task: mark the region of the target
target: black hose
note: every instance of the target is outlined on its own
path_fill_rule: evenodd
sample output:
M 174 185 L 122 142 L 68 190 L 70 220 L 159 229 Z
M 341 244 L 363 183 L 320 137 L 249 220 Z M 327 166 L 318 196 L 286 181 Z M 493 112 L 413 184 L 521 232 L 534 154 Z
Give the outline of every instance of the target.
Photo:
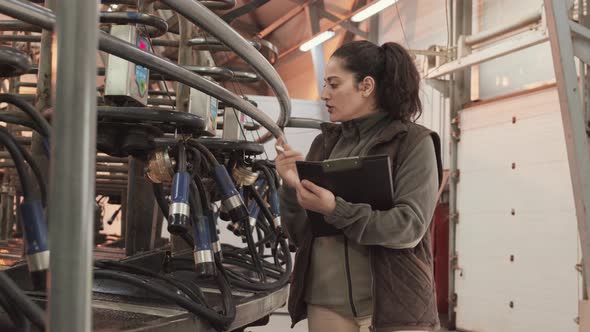
M 287 243 L 284 239 L 281 239 L 281 248 L 285 254 L 286 260 L 286 270 L 277 281 L 270 283 L 250 283 L 238 280 L 232 280 L 231 283 L 234 286 L 249 290 L 260 291 L 274 291 L 279 289 L 283 287 L 288 283 L 292 266 L 292 262 Z
M 249 185 L 249 190 L 252 196 L 255 200 L 264 216 L 269 223 L 269 225 L 272 225 L 273 219 L 273 217 L 270 211 L 264 202 L 262 198 L 258 192 L 256 191 L 254 187 L 250 186 Z M 274 230 L 274 227 L 270 227 L 273 228 Z
M 51 130 L 51 128 L 48 122 L 32 105 L 25 101 L 17 95 L 9 94 L 0 94 L 0 104 L 2 102 L 11 104 L 22 110 L 24 112 L 35 122 L 40 130 L 39 132 L 44 138 L 49 138 Z
M 44 311 L 26 295 L 10 277 L 4 272 L 0 272 L 0 290 L 6 297 L 11 304 L 21 310 L 30 321 L 41 330 L 45 332 L 45 324 Z
M 254 162 L 253 169 L 254 171 L 261 170 L 262 170 L 265 175 L 269 180 L 272 179 L 274 180 L 274 187 L 275 189 L 279 187 L 280 187 L 280 181 L 273 165 L 269 161 L 265 160 L 258 160 Z
M 228 277 L 227 272 L 224 267 L 221 261 L 217 259 L 220 256 L 216 256 L 216 260 L 215 261 L 218 273 L 216 277 L 216 281 L 219 286 L 220 290 L 223 300 L 224 310 L 226 318 L 231 322 L 235 319 L 236 313 L 236 306 L 233 297 L 230 284 L 228 281 Z
M 13 141 L 16 145 L 24 158 L 31 169 L 38 183 L 41 196 L 42 204 L 45 208 L 47 201 L 47 185 L 44 178 L 40 168 L 29 152 L 21 145 L 16 141 L 6 128 L 0 126 L 0 131 L 2 131 L 4 135 L 11 137 Z
M 4 111 L 0 113 L 0 121 L 16 125 L 20 125 L 34 130 L 38 132 L 40 132 L 40 130 L 38 126 L 34 122 L 27 118 L 22 117 L 13 115 L 14 114 L 2 114 L 5 113 Z
M 264 283 L 266 280 L 265 272 L 260 258 L 256 249 L 256 246 L 254 242 L 251 226 L 247 219 L 243 224 L 244 227 L 246 240 L 249 251 L 255 266 L 260 279 Z
M 168 216 L 169 214 L 169 209 L 168 204 L 166 201 L 163 190 L 163 185 L 159 183 L 152 183 L 152 186 L 154 194 L 156 201 L 162 212 L 164 216 Z
M 261 241 L 261 240 L 266 237 L 263 235 L 263 232 L 260 227 L 254 227 L 257 235 L 258 242 L 255 243 L 255 247 L 256 245 L 258 249 L 258 254 L 262 256 L 264 253 L 265 247 L 264 242 Z M 256 225 L 257 226 L 258 226 L 258 221 Z
M 219 163 L 215 157 L 211 152 L 210 150 L 205 147 L 205 146 L 194 139 L 190 139 L 185 142 L 189 145 L 197 149 L 206 159 L 209 163 L 210 165 L 214 166 L 214 167 L 219 165 Z
M 20 150 L 19 146 L 14 139 L 8 132 L 4 127 L 0 127 L 0 143 L 4 145 L 9 152 L 12 158 L 16 168 L 20 180 L 22 193 L 25 199 L 30 199 L 32 191 L 32 184 L 27 172 L 23 155 Z
M 250 258 L 248 257 L 242 256 L 241 254 L 237 254 L 232 252 L 226 252 L 228 251 L 224 252 L 225 256 L 230 259 L 237 260 L 249 265 L 251 269 L 252 267 L 252 262 Z M 268 269 L 275 272 L 280 273 L 281 273 L 285 272 L 285 270 L 274 265 L 266 261 L 263 261 L 263 265 Z
M 44 178 L 40 168 L 36 161 L 33 158 L 29 152 L 23 147 L 19 143 L 19 147 L 22 153 L 24 158 L 28 164 L 32 171 L 38 183 L 43 207 L 47 207 L 47 185 Z
M 115 269 L 124 272 L 129 272 L 162 280 L 170 285 L 179 289 L 194 301 L 202 304 L 207 305 L 205 297 L 200 288 L 193 289 L 187 286 L 173 278 L 160 274 L 151 271 L 131 264 L 126 264 L 119 262 L 103 260 L 96 261 L 94 265 L 99 268 L 106 269 Z
M 99 17 L 100 23 L 116 24 L 121 25 L 131 24 L 144 25 L 154 29 L 149 29 L 149 36 L 152 38 L 159 37 L 167 33 L 168 29 L 168 25 L 166 21 L 159 17 L 143 13 L 133 12 L 100 12 Z
M 211 165 L 207 162 L 203 162 L 202 153 L 198 150 L 191 146 L 186 147 L 190 150 L 193 156 L 193 173 L 206 174 L 210 174 L 212 170 Z M 200 171 L 205 171 L 203 172 Z
M 251 263 L 231 258 L 224 257 L 224 264 L 233 265 L 250 270 L 254 272 L 256 272 Z M 270 271 L 265 271 L 266 275 L 271 277 L 275 279 L 279 279 L 283 271 L 278 272 Z M 250 282 L 254 282 L 256 281 L 252 281 Z
M 30 321 L 26 317 L 23 312 L 12 306 L 6 297 L 0 292 L 0 305 L 8 315 L 13 323 L 17 331 L 24 332 L 29 332 L 31 327 Z
M 117 272 L 105 270 L 94 270 L 94 277 L 98 279 L 107 279 L 121 281 L 149 291 L 165 299 L 170 301 L 198 316 L 203 317 L 209 321 L 212 326 L 219 330 L 224 330 L 230 325 L 233 320 L 233 317 L 230 321 L 229 317 L 223 316 L 199 303 L 194 302 L 187 298 L 153 283 L 149 283 L 144 280 L 133 275 L 123 272 Z
M 198 196 L 200 200 L 201 208 L 202 211 L 209 210 L 210 206 L 209 202 L 210 202 L 207 191 L 205 189 L 201 179 L 198 175 L 193 175 L 192 178 L 191 184 L 191 188 Z

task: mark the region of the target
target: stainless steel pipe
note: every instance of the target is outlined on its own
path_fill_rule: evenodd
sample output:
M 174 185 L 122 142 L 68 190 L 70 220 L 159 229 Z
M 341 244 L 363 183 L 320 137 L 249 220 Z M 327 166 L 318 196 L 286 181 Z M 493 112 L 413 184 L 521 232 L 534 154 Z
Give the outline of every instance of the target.
M 100 30 L 98 38 L 101 50 L 135 63 L 160 73 L 165 73 L 179 82 L 208 94 L 243 112 L 266 128 L 276 137 L 282 136 L 282 129 L 267 115 L 244 99 L 222 87 L 167 60 L 142 50 Z M 55 15 L 49 10 L 29 2 L 18 0 L 2 0 L 0 4 L 0 12 L 46 29 L 53 29 L 55 22 Z M 285 88 L 283 103 L 287 102 L 289 112 L 286 117 L 290 116 L 290 102 Z
M 49 310 L 49 331 L 92 331 L 92 251 L 94 244 L 92 223 L 85 222 L 94 218 L 95 194 L 96 118 L 96 71 L 98 39 L 98 5 L 97 1 L 59 0 L 56 5 L 57 21 L 54 16 L 57 35 L 57 65 L 55 110 L 52 119 L 52 146 L 50 174 L 49 222 L 52 226 L 50 236 L 50 246 L 52 257 L 50 265 Z M 32 14 L 38 20 L 52 14 L 44 9 L 35 9 Z M 43 27 L 49 30 L 54 25 Z
M 218 16 L 209 10 L 203 5 L 192 0 L 161 0 L 172 9 L 220 40 L 248 63 L 269 85 L 273 90 L 278 99 L 281 110 L 277 121 L 277 125 L 282 128 L 287 124 L 291 111 L 291 105 L 287 89 L 280 77 L 272 65 L 246 40 Z M 266 134 L 261 137 L 260 142 L 264 142 L 270 140 L 270 135 Z M 238 107 L 242 111 L 246 112 Z

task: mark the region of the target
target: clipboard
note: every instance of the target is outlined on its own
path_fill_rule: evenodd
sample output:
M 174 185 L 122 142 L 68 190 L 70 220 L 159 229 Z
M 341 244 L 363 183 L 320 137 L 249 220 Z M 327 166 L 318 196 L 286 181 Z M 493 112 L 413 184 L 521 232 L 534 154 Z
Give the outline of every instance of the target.
M 322 161 L 297 161 L 296 165 L 300 180 L 306 179 L 330 191 L 350 203 L 369 203 L 374 210 L 386 210 L 392 208 L 393 202 L 392 164 L 388 155 L 375 155 L 371 156 L 330 159 Z M 342 234 L 342 231 L 325 222 L 322 214 L 307 210 L 307 213 L 311 223 L 312 232 L 315 237 L 328 236 Z

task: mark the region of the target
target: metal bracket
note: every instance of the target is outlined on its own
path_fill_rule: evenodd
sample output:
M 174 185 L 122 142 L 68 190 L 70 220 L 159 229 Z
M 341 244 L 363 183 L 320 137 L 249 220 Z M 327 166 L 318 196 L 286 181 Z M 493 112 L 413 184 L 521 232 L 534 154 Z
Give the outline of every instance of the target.
M 457 182 L 457 184 L 460 180 L 460 170 L 458 169 L 450 173 L 450 178 Z
M 458 262 L 459 258 L 458 253 L 456 253 L 451 257 L 450 262 L 451 268 L 454 270 L 459 270 L 460 268 Z
M 457 307 L 458 303 L 458 294 L 456 293 L 454 293 L 450 300 L 450 304 L 454 307 Z
M 544 0 L 549 36 L 560 104 L 560 108 L 566 140 L 567 153 L 575 201 L 577 221 L 583 260 L 583 277 L 586 282 L 585 289 L 590 292 L 590 236 L 590 215 L 586 208 L 590 203 L 590 157 L 588 153 L 588 137 L 586 131 L 585 114 L 579 89 L 579 83 L 574 60 L 574 54 L 580 56 L 582 60 L 587 61 L 583 57 L 590 58 L 582 53 L 588 50 L 587 46 L 588 42 L 573 42 L 572 35 L 577 39 L 590 38 L 590 29 L 570 20 L 566 3 L 560 0 Z
M 461 119 L 459 115 L 457 115 L 451 119 L 451 139 L 455 140 L 459 143 L 461 136 L 461 128 L 460 130 Z
M 436 90 L 440 92 L 447 99 L 450 95 L 450 85 L 449 80 L 439 79 L 425 79 L 425 82 Z
M 459 222 L 459 213 L 453 213 L 449 214 L 449 221 L 453 223 L 454 224 L 458 224 Z

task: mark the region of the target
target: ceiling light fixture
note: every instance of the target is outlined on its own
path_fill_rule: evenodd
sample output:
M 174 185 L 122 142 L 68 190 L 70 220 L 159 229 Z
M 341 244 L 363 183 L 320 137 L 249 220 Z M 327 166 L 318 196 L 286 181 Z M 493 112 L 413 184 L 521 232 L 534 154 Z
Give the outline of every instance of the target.
M 399 0 L 379 0 L 353 16 L 352 15 L 351 22 L 360 22 L 378 13 L 388 7 L 396 3 Z
M 300 51 L 306 52 L 317 46 L 330 39 L 335 36 L 335 32 L 331 30 L 327 30 L 317 35 L 311 39 L 304 43 L 299 47 Z

